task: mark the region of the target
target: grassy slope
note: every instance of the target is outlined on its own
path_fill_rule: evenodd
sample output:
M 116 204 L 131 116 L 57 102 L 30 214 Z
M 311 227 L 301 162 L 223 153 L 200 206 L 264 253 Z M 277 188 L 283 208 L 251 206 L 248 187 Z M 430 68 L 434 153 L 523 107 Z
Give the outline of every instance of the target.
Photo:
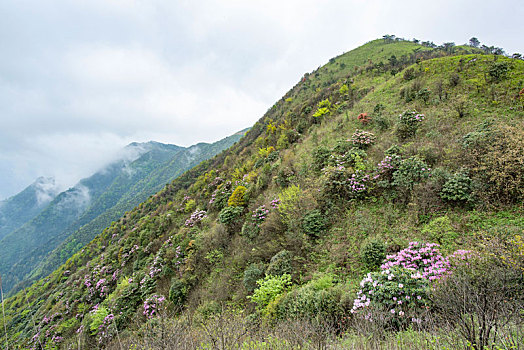
M 441 79 L 449 96 L 441 101 L 433 91 L 427 104 L 418 99 L 408 103 L 398 93 L 414 82 L 402 80 L 402 73 L 392 76 L 389 71 L 365 70 L 368 60 L 385 62 L 394 53 L 398 58 L 426 48 L 405 41 L 387 44 L 378 39 L 339 57 L 310 75 L 276 103 L 239 143 L 211 160 L 199 165 L 115 223 L 51 275 L 7 301 L 7 323 L 11 339 L 23 345 L 35 332 L 33 321 L 40 327 L 42 334 L 54 324 L 53 332 L 69 339 L 82 322 L 69 315 L 86 314 L 84 322 L 88 322 L 87 312 L 96 302 L 111 308 L 124 300 L 130 311 L 117 324 L 123 329 L 129 319 L 141 320 L 139 307 L 144 296 L 128 296 L 120 289 L 108 298 L 87 298 L 83 280 L 86 275 L 101 278 L 96 266 L 110 266 L 121 271 L 120 276 L 140 276 L 140 270 L 148 271 L 154 254 L 169 236 L 184 249 L 186 263 L 180 272 L 191 290 L 186 305 L 192 309 L 221 302 L 249 307 L 241 280 L 244 269 L 252 262 L 267 262 L 278 251 L 288 248 L 294 255 L 294 284 L 300 285 L 319 272 L 333 272 L 349 291 L 365 270 L 359 259 L 359 248 L 368 240 L 379 237 L 390 245 L 404 246 L 410 239 L 424 239 L 422 229 L 431 217 L 448 215 L 459 238 L 444 249 L 472 246 L 473 232 L 498 228 L 522 229 L 524 225 L 521 208 L 507 208 L 503 211 L 467 210 L 459 207 L 445 206 L 436 211 L 426 210 L 416 199 L 406 206 L 380 196 L 365 201 L 349 202 L 330 209 L 327 213 L 330 223 L 329 231 L 320 240 L 312 241 L 298 230 L 286 229 L 266 223 L 258 239 L 252 241 L 238 235 L 238 227 L 230 234 L 215 220 L 219 212 L 207 207 L 209 217 L 200 228 L 188 229 L 183 224 L 190 213 L 183 210 L 183 196 L 190 195 L 201 209 L 206 208 L 213 189 L 210 185 L 215 176 L 234 181 L 253 171 L 257 174 L 248 184 L 250 198 L 246 215 L 260 204 L 266 204 L 283 190 L 274 180 L 281 174 L 290 174 L 289 183 L 300 185 L 304 205 L 296 211 L 300 215 L 319 205 L 322 178 L 311 170 L 311 152 L 320 145 L 332 146 L 340 139 L 346 140 L 356 129 L 362 127 L 356 119 L 358 113 L 371 111 L 378 102 L 385 106 L 384 116 L 393 124 L 400 112 L 414 108 L 426 114 L 426 120 L 414 139 L 400 143 L 396 138 L 393 127 L 380 131 L 374 123 L 364 128 L 377 134 L 377 143 L 368 152 L 368 164 L 375 164 L 383 158 L 385 150 L 395 143 L 402 146 L 404 158 L 416 154 L 431 161 L 433 166 L 455 170 L 462 165 L 460 146 L 457 140 L 487 118 L 494 118 L 504 123 L 522 123 L 522 107 L 514 98 L 524 79 L 524 62 L 513 60 L 509 78 L 491 88 L 485 81 L 484 76 L 493 56 L 470 56 L 442 57 L 413 65 L 420 85 L 433 90 Z M 274 135 L 266 130 L 269 123 L 288 129 L 297 129 L 301 134 L 297 142 L 281 148 L 278 159 L 259 168 L 253 168 L 259 148 L 275 144 L 281 128 Z M 321 123 L 315 124 L 311 115 L 319 100 L 329 97 L 341 107 Z M 464 95 L 470 103 L 467 117 L 458 118 L 452 106 L 458 95 Z M 351 79 L 355 97 L 351 104 L 336 94 L 342 83 Z M 172 272 L 156 281 L 155 292 L 167 295 Z M 136 244 L 140 247 L 138 256 L 127 262 L 121 257 Z M 451 73 L 459 74 L 460 82 L 455 88 L 448 84 Z M 41 323 L 43 316 L 56 315 L 50 323 Z M 110 282 L 111 291 L 115 288 L 115 282 Z M 313 111 L 304 110 L 309 105 Z

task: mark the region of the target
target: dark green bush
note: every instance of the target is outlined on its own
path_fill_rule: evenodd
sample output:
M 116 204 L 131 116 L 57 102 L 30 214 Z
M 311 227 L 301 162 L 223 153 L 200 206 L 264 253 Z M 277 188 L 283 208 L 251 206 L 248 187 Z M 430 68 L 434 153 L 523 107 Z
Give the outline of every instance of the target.
M 468 175 L 464 173 L 460 172 L 450 177 L 444 184 L 440 192 L 440 197 L 446 201 L 455 202 L 467 203 L 473 201 L 473 188 L 472 181 Z
M 323 214 L 318 210 L 316 209 L 309 212 L 303 217 L 302 222 L 302 228 L 304 232 L 308 235 L 312 237 L 319 237 L 324 231 L 326 227 L 325 220 Z
M 241 232 L 243 236 L 251 240 L 255 239 L 258 235 L 260 233 L 260 229 L 258 225 L 257 225 L 252 222 L 247 221 L 243 224 Z
M 404 80 L 409 81 L 415 78 L 415 73 L 414 68 L 409 68 L 404 71 L 403 78 Z
M 255 263 L 248 266 L 244 272 L 243 279 L 243 284 L 247 291 L 251 294 L 258 286 L 257 281 L 264 278 L 264 268 L 263 264 L 255 264 Z
M 169 300 L 174 303 L 174 305 L 178 307 L 182 306 L 185 301 L 187 294 L 187 287 L 185 283 L 181 280 L 177 278 L 176 278 L 172 280 L 169 292 Z
M 266 275 L 279 276 L 286 274 L 291 274 L 293 270 L 292 265 L 292 260 L 293 256 L 290 252 L 286 250 L 282 250 L 273 256 L 270 261 L 269 265 L 266 271 Z
M 431 169 L 429 167 L 426 163 L 416 157 L 409 157 L 411 158 L 402 161 L 398 168 L 393 174 L 393 185 L 397 186 L 408 191 L 412 191 L 414 185 L 429 177 Z
M 401 148 L 397 145 L 395 144 L 391 146 L 383 153 L 387 156 L 400 155 L 398 156 L 402 155 Z
M 235 206 L 231 206 L 225 208 L 220 211 L 218 218 L 221 223 L 226 225 L 230 225 L 234 223 L 241 215 L 243 211 L 242 207 Z
M 331 151 L 330 149 L 324 146 L 320 146 L 315 149 L 314 150 L 312 156 L 312 169 L 318 172 L 319 171 L 327 165 Z
M 424 120 L 425 116 L 417 111 L 413 110 L 414 111 L 406 111 L 400 115 L 399 123 L 398 121 L 396 132 L 397 136 L 400 140 L 404 140 L 415 136 L 417 130 L 422 121 Z
M 375 270 L 379 268 L 386 256 L 386 245 L 382 241 L 378 240 L 373 240 L 364 245 L 361 251 L 361 260 L 364 265 L 370 270 Z
M 498 62 L 493 62 L 489 68 L 488 73 L 490 77 L 493 82 L 498 82 L 506 78 L 507 74 L 510 70 L 510 66 L 508 62 L 502 61 L 496 61 Z

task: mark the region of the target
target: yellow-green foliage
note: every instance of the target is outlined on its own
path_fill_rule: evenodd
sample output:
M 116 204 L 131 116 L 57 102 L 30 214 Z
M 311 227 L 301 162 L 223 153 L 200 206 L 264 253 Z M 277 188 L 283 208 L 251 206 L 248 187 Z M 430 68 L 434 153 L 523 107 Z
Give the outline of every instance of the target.
M 349 91 L 348 85 L 344 84 L 340 87 L 339 92 L 342 96 L 343 95 L 347 94 Z
M 228 200 L 228 206 L 232 206 L 241 207 L 245 205 L 245 194 L 247 190 L 247 188 L 243 186 L 238 186 L 231 195 Z
M 194 210 L 196 207 L 196 201 L 193 199 L 191 199 L 187 201 L 185 205 L 185 212 L 189 213 L 190 212 L 194 211 Z
M 280 203 L 278 209 L 282 217 L 284 223 L 289 223 L 290 220 L 293 219 L 292 211 L 294 210 L 299 200 L 300 196 L 300 189 L 299 185 L 292 185 L 282 191 L 279 195 Z
M 439 243 L 445 248 L 449 248 L 458 237 L 458 233 L 454 229 L 448 216 L 447 215 L 440 217 L 436 218 L 431 221 L 423 227 L 422 232 L 424 238 L 431 242 Z
M 331 111 L 331 103 L 329 99 L 325 99 L 318 103 L 318 107 L 317 111 L 313 114 L 313 117 L 318 118 L 323 117 L 321 116 L 328 115 Z
M 259 156 L 263 158 L 269 157 L 268 156 L 269 154 L 275 151 L 275 148 L 272 146 L 268 146 L 270 147 L 260 148 L 258 151 Z

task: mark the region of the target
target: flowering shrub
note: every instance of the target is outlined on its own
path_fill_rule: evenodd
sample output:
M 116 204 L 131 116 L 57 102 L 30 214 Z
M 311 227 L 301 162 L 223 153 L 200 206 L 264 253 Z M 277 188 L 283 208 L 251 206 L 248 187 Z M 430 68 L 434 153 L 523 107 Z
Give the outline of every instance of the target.
M 411 322 L 420 322 L 419 315 L 427 306 L 429 300 L 427 292 L 429 281 L 423 278 L 421 274 L 411 269 L 399 267 L 394 267 L 374 273 L 369 273 L 360 283 L 361 288 L 358 292 L 351 312 L 356 313 L 362 310 L 364 312 L 363 316 L 370 321 L 374 321 L 372 310 L 377 309 L 386 312 L 385 320 L 389 325 L 397 328 L 403 325 L 407 325 Z
M 418 111 L 407 111 L 405 112 L 399 116 L 400 118 L 400 123 L 408 125 L 415 125 L 421 122 L 425 119 L 425 115 L 417 112 Z
M 214 190 L 208 203 L 213 209 L 220 210 L 226 206 L 228 200 L 232 193 L 231 186 L 232 185 L 231 181 L 226 181 L 228 182 L 218 184 L 217 188 Z
M 372 119 L 368 114 L 369 113 L 360 113 L 357 118 L 358 118 L 359 121 L 364 125 L 368 124 Z
M 269 209 L 266 208 L 265 205 L 262 205 L 254 210 L 252 214 L 252 216 L 253 224 L 257 226 L 261 226 L 260 225 L 266 218 L 269 213 Z
M 357 172 L 352 174 L 348 181 L 349 193 L 351 198 L 363 198 L 369 192 L 370 188 L 370 181 L 371 177 L 363 172 L 358 170 Z
M 456 252 L 449 257 L 442 256 L 438 248 L 438 244 L 430 243 L 410 242 L 408 247 L 395 254 L 388 255 L 381 266 L 381 272 L 369 273 L 360 283 L 361 288 L 358 292 L 351 313 L 362 313 L 366 319 L 373 321 L 373 311 L 377 310 L 381 311 L 385 310 L 387 314 L 386 321 L 389 325 L 397 328 L 405 326 L 411 322 L 421 323 L 420 314 L 428 307 L 429 299 L 428 294 L 431 281 L 440 279 L 450 274 L 452 263 L 466 260 L 471 252 L 462 250 Z
M 143 314 L 148 318 L 152 318 L 158 314 L 158 312 L 163 305 L 166 299 L 164 296 L 160 295 L 160 296 L 155 294 L 149 297 L 145 300 L 143 305 L 144 309 Z
M 361 148 L 365 148 L 372 144 L 376 141 L 376 137 L 373 133 L 360 130 L 357 129 L 353 134 L 349 141 L 353 143 L 353 145 L 354 145 Z
M 396 131 L 398 137 L 402 140 L 407 139 L 415 135 L 420 123 L 424 120 L 425 116 L 415 111 L 407 111 L 400 115 L 399 123 Z
M 422 278 L 432 280 L 440 278 L 449 272 L 450 265 L 448 259 L 442 256 L 438 248 L 440 245 L 433 243 L 428 243 L 424 244 L 419 242 L 410 242 L 408 247 L 395 254 L 386 256 L 385 262 L 381 265 L 381 269 L 389 269 L 395 266 L 398 266 L 409 269 L 419 271 Z
M 271 208 L 276 209 L 278 209 L 281 202 L 279 198 L 276 198 L 272 200 L 270 204 Z
M 196 209 L 186 221 L 185 224 L 186 227 L 193 227 L 197 224 L 201 222 L 203 219 L 207 217 L 206 211 Z

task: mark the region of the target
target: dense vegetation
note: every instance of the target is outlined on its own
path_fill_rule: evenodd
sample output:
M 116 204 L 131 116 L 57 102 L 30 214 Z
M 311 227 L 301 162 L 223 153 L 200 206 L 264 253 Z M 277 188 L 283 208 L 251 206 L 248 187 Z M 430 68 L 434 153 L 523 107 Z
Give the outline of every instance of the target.
M 388 38 L 371 42 L 333 59 L 328 64 L 305 76 L 255 124 L 236 145 L 185 173 L 109 227 L 52 274 L 6 300 L 6 316 L 0 324 L 7 327 L 10 345 L 38 348 L 253 349 L 344 348 L 440 349 L 458 347 L 480 349 L 486 347 L 515 348 L 523 343 L 524 255 L 522 203 L 524 172 L 524 61 L 485 53 L 474 47 L 437 47 Z

